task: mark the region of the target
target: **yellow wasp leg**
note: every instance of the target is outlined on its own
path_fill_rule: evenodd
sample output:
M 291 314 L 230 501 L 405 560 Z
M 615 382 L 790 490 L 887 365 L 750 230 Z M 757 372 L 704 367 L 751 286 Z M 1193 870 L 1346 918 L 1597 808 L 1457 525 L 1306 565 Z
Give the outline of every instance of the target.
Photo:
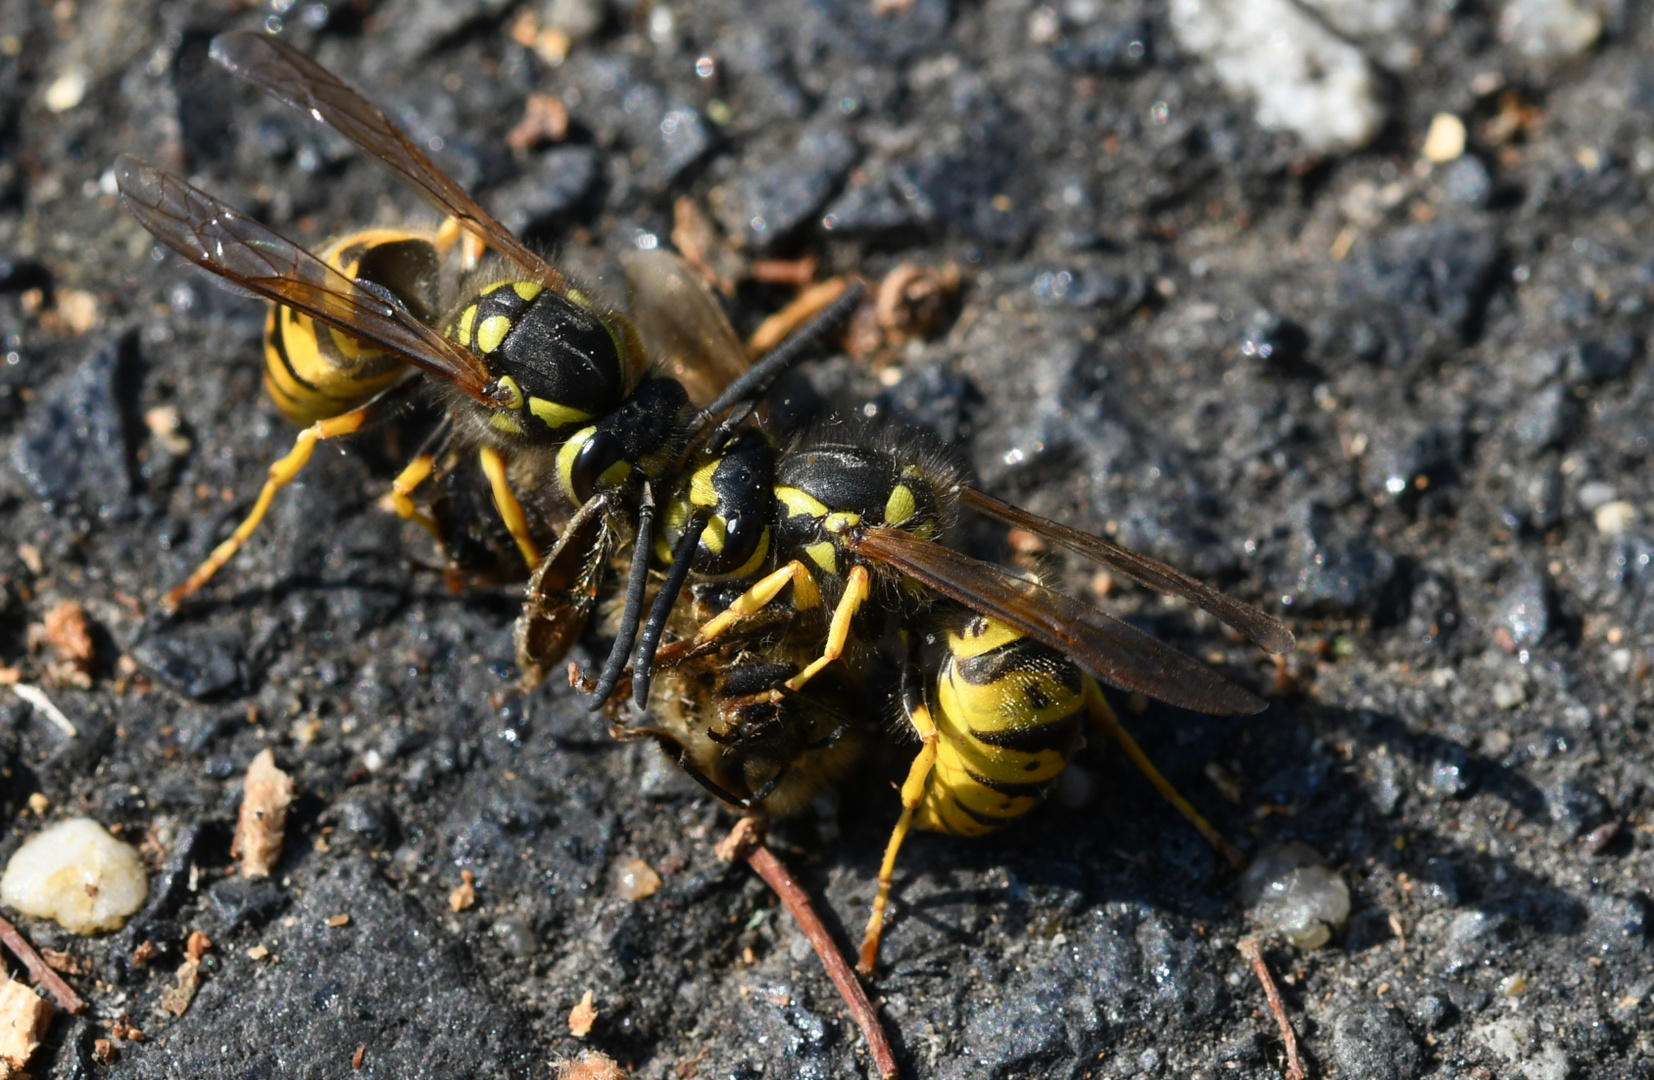
M 858 565 L 853 567 L 847 579 L 845 591 L 835 610 L 830 624 L 827 643 L 821 656 L 785 684 L 789 690 L 798 691 L 820 670 L 841 656 L 848 639 L 852 618 L 870 594 L 870 575 L 865 566 Z
M 809 570 L 799 560 L 793 560 L 762 578 L 736 599 L 724 610 L 702 625 L 694 640 L 697 645 L 710 641 L 720 636 L 739 620 L 758 613 L 772 601 L 789 582 L 794 584 L 795 607 L 804 608 L 813 607 L 820 603 L 819 591 Z
M 480 464 L 489 481 L 497 510 L 531 571 L 539 566 L 541 554 L 531 535 L 526 516 L 509 485 L 504 457 L 496 448 L 485 446 L 479 452 Z
M 461 252 L 461 268 L 463 272 L 468 273 L 476 269 L 487 250 L 486 244 L 479 238 L 464 229 L 456 218 L 449 217 L 436 229 L 432 242 L 439 255 L 446 255 L 458 242 Z
M 1171 803 L 1232 866 L 1238 869 L 1245 864 L 1245 856 L 1224 838 L 1159 772 L 1133 738 L 1120 723 L 1095 681 L 1087 680 L 1086 707 L 1095 727 L 1103 734 L 1114 738 L 1137 769 L 1160 794 Z
M 430 514 L 415 506 L 410 497 L 413 491 L 430 476 L 434 469 L 434 458 L 430 455 L 420 455 L 412 460 L 404 470 L 393 480 L 391 488 L 392 501 L 398 513 L 402 518 L 416 521 L 438 540 L 442 539 L 438 526 Z
M 875 969 L 886 909 L 898 852 L 910 828 L 914 813 L 923 800 L 928 782 L 937 757 L 939 734 L 925 704 L 920 703 L 909 713 L 909 719 L 922 740 L 922 746 L 901 789 L 902 812 L 890 838 L 879 873 L 876 896 L 860 950 L 857 969 L 863 975 L 871 975 Z
M 236 554 L 262 521 L 277 491 L 291 481 L 308 462 L 317 441 L 357 432 L 367 418 L 374 403 L 370 403 L 338 416 L 321 420 L 300 432 L 291 451 L 269 467 L 267 479 L 253 508 L 230 537 L 217 546 L 184 583 L 167 592 L 163 603 L 173 609 L 186 597 L 199 589 Z

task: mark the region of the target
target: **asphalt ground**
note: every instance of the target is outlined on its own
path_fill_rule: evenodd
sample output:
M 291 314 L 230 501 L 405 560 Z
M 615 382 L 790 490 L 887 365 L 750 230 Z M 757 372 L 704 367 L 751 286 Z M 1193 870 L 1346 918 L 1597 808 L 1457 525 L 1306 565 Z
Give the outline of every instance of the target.
M 30 796 L 153 841 L 150 901 L 121 931 L 87 940 L 20 918 L 34 943 L 86 957 L 89 1014 L 57 1020 L 31 1071 L 38 1077 L 316 1077 L 363 1073 L 401 1077 L 545 1077 L 552 1059 L 600 1048 L 639 1077 L 868 1076 L 867 1054 L 809 947 L 760 881 L 711 852 L 734 820 L 644 743 L 616 744 L 563 686 L 514 696 L 512 588 L 449 594 L 426 536 L 380 506 L 409 440 L 394 427 L 318 455 L 231 569 L 170 619 L 158 601 L 234 524 L 293 433 L 260 395 L 261 306 L 164 257 L 113 197 L 111 162 L 122 151 L 153 159 L 308 244 L 364 225 L 434 221 L 412 196 L 341 140 L 232 80 L 206 58 L 212 34 L 282 18 L 285 37 L 363 88 L 484 203 L 596 289 L 617 290 L 619 253 L 672 231 L 675 201 L 699 208 L 733 277 L 759 259 L 819 258 L 818 276 L 957 266 L 961 291 L 929 338 L 808 364 L 797 397 L 938 433 L 989 491 L 1166 560 L 1288 620 L 1301 646 L 1279 666 L 1202 615 L 1114 580 L 1103 603 L 1270 699 L 1260 716 L 1217 720 L 1157 705 L 1121 713 L 1166 774 L 1249 853 L 1297 840 L 1325 855 L 1350 888 L 1352 916 L 1322 949 L 1267 948 L 1314 1076 L 1631 1077 L 1654 1072 L 1650 730 L 1650 317 L 1654 87 L 1648 4 L 1604 2 L 1601 40 L 1571 61 L 1539 62 L 1502 37 L 1492 4 L 1400 5 L 1376 87 L 1388 119 L 1365 149 L 1319 155 L 1272 131 L 1169 31 L 1169 5 L 818 1 L 662 5 L 482 0 L 289 5 L 20 0 L 0 10 L 0 663 L 47 692 L 81 732 L 70 741 L 13 693 L 0 690 L 0 856 L 38 825 Z M 1119 756 L 1091 746 L 1076 759 L 1060 797 L 985 840 L 915 836 L 903 854 L 882 969 L 870 982 L 906 1075 L 929 1077 L 1275 1076 L 1282 1043 L 1236 942 L 1249 930 L 1232 873 Z M 860 932 L 911 744 L 882 738 L 830 812 L 781 824 L 772 840 L 848 948 Z M 237 879 L 228 850 L 243 770 L 268 745 L 298 787 L 284 858 L 267 882 Z M 61 668 L 30 628 L 64 600 L 84 604 L 97 646 L 86 677 Z M 192 929 L 212 938 L 199 994 L 181 1019 L 157 1011 Z M 532 93 L 558 98 L 570 118 L 562 139 L 511 149 Z M 792 288 L 741 279 L 728 307 L 743 332 L 791 298 Z M 1422 159 L 1424 135 L 1442 111 L 1463 120 L 1469 151 L 1450 163 Z M 97 1065 L 93 1045 L 123 1013 L 148 1036 Z M 652 897 L 623 899 L 616 873 L 636 857 L 663 878 Z M 1074 594 L 1099 597 L 1093 568 L 1053 555 L 1044 564 Z M 976 522 L 958 542 L 987 557 L 1007 555 L 1004 531 Z M 588 990 L 598 1017 L 583 1041 L 570 1036 L 568 1014 Z M 462 869 L 474 873 L 477 903 L 449 910 Z M 607 645 L 599 633 L 572 654 L 588 667 Z

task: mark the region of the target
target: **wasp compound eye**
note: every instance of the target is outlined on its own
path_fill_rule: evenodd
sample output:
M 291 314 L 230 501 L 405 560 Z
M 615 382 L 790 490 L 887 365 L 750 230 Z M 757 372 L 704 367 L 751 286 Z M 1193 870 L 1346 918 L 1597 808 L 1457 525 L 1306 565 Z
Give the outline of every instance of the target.
M 625 448 L 619 437 L 611 431 L 599 430 L 593 432 L 578 451 L 570 471 L 570 478 L 574 495 L 582 503 L 588 500 L 604 474 L 625 457 Z

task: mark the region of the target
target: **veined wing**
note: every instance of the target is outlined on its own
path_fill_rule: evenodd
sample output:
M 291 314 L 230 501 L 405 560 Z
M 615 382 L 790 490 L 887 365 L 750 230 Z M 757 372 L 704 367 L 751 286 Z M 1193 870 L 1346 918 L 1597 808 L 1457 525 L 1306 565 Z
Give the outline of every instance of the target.
M 628 285 L 628 313 L 652 360 L 664 361 L 664 373 L 683 384 L 696 408 L 704 408 L 750 367 L 745 348 L 719 305 L 678 256 L 662 250 L 633 252 L 623 257 Z
M 183 181 L 128 154 L 115 161 L 116 183 L 129 210 L 153 235 L 196 264 L 270 301 L 289 306 L 453 383 L 484 404 L 504 404 L 493 400 L 492 380 L 481 363 L 389 298 L 367 289 L 276 232 Z
M 1042 537 L 1113 570 L 1150 589 L 1187 600 L 1239 632 L 1271 653 L 1286 653 L 1296 646 L 1294 636 L 1278 619 L 1206 585 L 1157 560 L 1126 549 L 1103 538 L 1073 528 L 1013 506 L 969 486 L 961 485 L 958 493 L 965 504 L 982 513 Z
M 1264 710 L 1266 703 L 1205 665 L 1117 619 L 1065 595 L 897 528 L 877 527 L 843 533 L 841 540 L 851 551 L 894 568 L 931 589 L 1067 655 L 1109 683 L 1190 710 L 1215 715 L 1247 715 Z
M 557 291 L 568 291 L 566 278 L 533 253 L 475 201 L 457 183 L 439 170 L 377 107 L 318 63 L 274 36 L 242 31 L 218 35 L 211 43 L 210 56 L 230 72 L 289 105 L 331 127 L 414 186 L 490 248 L 514 262 L 533 279 Z

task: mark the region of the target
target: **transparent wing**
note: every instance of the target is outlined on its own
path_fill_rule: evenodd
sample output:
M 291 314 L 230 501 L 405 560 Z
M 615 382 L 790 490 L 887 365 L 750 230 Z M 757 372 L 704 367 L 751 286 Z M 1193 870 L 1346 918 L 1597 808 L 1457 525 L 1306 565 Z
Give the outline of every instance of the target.
M 696 408 L 705 407 L 750 366 L 745 349 L 720 306 L 677 255 L 661 250 L 633 252 L 623 257 L 628 284 L 629 314 L 651 359 L 661 363 L 665 374 L 682 382 Z
M 140 223 L 160 240 L 201 267 L 261 297 L 295 309 L 445 379 L 486 404 L 493 404 L 488 389 L 491 380 L 485 368 L 471 355 L 416 318 L 402 306 L 367 289 L 277 233 L 187 183 L 127 154 L 116 160 L 114 173 L 124 202 Z
M 532 279 L 559 291 L 567 291 L 566 279 L 531 251 L 439 169 L 368 100 L 319 64 L 281 40 L 262 34 L 243 31 L 219 35 L 211 41 L 210 56 L 233 74 L 322 123 L 327 124 L 414 186 L 487 246 L 517 264 Z
M 1248 715 L 1264 710 L 1266 703 L 1203 664 L 1123 622 L 1063 594 L 898 529 L 879 527 L 844 534 L 841 540 L 851 551 L 892 567 L 929 588 L 1065 654 L 1107 682 L 1192 711 L 1216 715 Z
M 1295 647 L 1295 638 L 1278 619 L 1206 585 L 1157 560 L 1128 550 L 1107 540 L 1023 510 L 964 484 L 958 493 L 965 504 L 989 516 L 1039 535 L 1092 561 L 1108 567 L 1150 589 L 1187 600 L 1239 632 L 1271 653 L 1286 653 Z

